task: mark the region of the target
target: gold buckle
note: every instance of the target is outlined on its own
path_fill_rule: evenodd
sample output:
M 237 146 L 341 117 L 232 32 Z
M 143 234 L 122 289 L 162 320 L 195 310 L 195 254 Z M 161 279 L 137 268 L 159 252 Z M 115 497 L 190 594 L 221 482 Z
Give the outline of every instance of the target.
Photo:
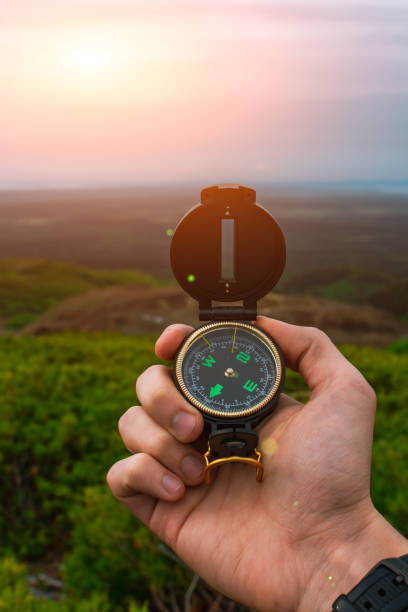
M 204 458 L 206 463 L 205 472 L 205 482 L 209 484 L 211 480 L 211 471 L 223 464 L 233 462 L 250 464 L 256 466 L 256 481 L 262 482 L 264 469 L 262 461 L 262 453 L 255 447 L 254 452 L 257 458 L 249 457 L 234 456 L 221 458 L 210 460 L 211 451 L 210 444 L 208 441 L 208 450 L 204 454 Z

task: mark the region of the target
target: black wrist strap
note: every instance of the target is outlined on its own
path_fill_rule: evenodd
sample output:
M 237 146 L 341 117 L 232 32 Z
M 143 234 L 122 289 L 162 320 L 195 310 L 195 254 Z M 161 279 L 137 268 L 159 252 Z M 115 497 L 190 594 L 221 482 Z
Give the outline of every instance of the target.
M 364 612 L 368 611 L 375 612 L 408 612 L 408 553 L 399 558 L 391 558 L 382 560 L 372 568 L 352 590 L 346 595 L 340 595 L 333 604 L 332 611 L 337 612 Z

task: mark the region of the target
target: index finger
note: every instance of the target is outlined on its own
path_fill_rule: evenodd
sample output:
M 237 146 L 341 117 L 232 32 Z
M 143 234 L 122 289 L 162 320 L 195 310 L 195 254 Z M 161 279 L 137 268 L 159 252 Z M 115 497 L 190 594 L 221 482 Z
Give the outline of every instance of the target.
M 167 327 L 162 333 L 156 342 L 155 349 L 156 354 L 160 359 L 167 360 L 172 360 L 179 346 L 184 338 L 193 331 L 193 327 L 183 324 L 174 324 Z

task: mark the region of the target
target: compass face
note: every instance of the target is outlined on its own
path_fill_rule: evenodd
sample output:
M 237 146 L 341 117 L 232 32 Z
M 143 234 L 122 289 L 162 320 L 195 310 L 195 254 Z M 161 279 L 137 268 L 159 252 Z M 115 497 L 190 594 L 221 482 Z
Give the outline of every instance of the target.
M 251 415 L 259 411 L 273 399 L 280 385 L 282 366 L 278 351 L 271 338 L 254 326 L 238 322 L 208 324 L 199 328 L 189 336 L 179 353 L 176 362 L 176 378 L 182 392 L 191 403 L 207 414 L 222 417 L 239 417 Z

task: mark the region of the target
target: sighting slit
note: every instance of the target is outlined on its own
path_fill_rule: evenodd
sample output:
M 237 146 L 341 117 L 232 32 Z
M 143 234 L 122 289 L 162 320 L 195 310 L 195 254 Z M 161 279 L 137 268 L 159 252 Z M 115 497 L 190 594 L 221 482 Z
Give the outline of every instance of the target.
M 221 219 L 221 281 L 231 281 L 235 280 L 234 257 L 234 219 Z

